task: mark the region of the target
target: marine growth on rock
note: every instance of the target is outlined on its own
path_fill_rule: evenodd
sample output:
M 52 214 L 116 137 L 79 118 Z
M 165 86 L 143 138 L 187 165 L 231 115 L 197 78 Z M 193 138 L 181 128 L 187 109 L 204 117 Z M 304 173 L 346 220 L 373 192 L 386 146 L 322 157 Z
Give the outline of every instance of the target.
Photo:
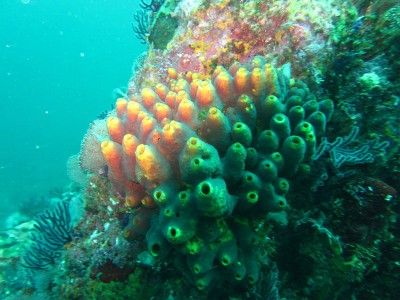
M 226 282 L 233 285 L 252 285 L 256 283 L 262 269 L 268 267 L 268 260 L 262 250 L 263 237 L 257 234 L 253 219 L 267 217 L 285 219 L 285 209 L 289 206 L 285 197 L 290 188 L 290 178 L 303 169 L 310 160 L 333 112 L 333 102 L 328 99 L 317 99 L 303 81 L 291 78 L 289 64 L 277 68 L 260 56 L 255 56 L 246 64 L 235 63 L 227 69 L 218 65 L 210 78 L 205 78 L 195 72 L 179 73 L 170 67 L 164 80 L 142 90 L 128 99 L 117 99 L 115 111 L 111 112 L 103 124 L 109 133 L 101 140 L 92 138 L 95 132 L 88 131 L 87 140 L 98 144 L 85 145 L 100 149 L 82 157 L 83 165 L 92 165 L 91 161 L 103 160 L 108 169 L 108 176 L 117 192 L 125 196 L 125 204 L 131 207 L 146 206 L 155 211 L 142 217 L 150 219 L 146 234 L 147 252 L 157 260 L 161 260 L 170 255 L 179 259 L 194 285 L 201 291 Z

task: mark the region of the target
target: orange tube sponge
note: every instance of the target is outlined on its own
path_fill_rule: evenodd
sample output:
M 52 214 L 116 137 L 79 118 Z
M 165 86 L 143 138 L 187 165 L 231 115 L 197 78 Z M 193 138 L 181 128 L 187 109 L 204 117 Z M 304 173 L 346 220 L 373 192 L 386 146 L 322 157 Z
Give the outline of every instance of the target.
M 173 157 L 177 155 L 183 147 L 190 136 L 194 136 L 194 132 L 188 128 L 188 127 L 181 123 L 176 121 L 171 121 L 162 127 L 161 138 L 162 152 L 168 155 Z
M 137 147 L 140 143 L 137 137 L 131 134 L 125 134 L 125 135 L 122 142 L 123 158 L 123 171 L 127 178 L 132 180 L 135 179 L 135 172 L 134 172 L 136 160 L 135 153 Z
M 183 99 L 185 100 L 181 101 L 178 107 L 176 115 L 176 119 L 182 122 L 187 124 L 193 128 L 197 122 L 198 114 L 198 110 L 195 104 L 191 101 L 187 99 Z
M 171 110 L 169 106 L 167 104 L 160 102 L 161 103 L 157 103 L 153 106 L 153 110 L 152 108 L 155 117 L 158 122 L 162 122 L 165 119 L 170 119 L 171 117 Z
M 115 142 L 108 140 L 101 142 L 101 150 L 104 158 L 110 170 L 115 178 L 115 179 L 119 180 L 123 180 L 124 176 L 121 167 L 121 162 L 122 158 L 121 151 L 121 146 Z
M 235 97 L 233 79 L 231 75 L 224 69 L 222 69 L 215 78 L 214 83 L 216 87 L 218 94 L 223 102 L 229 104 Z
M 125 205 L 132 208 L 138 207 L 141 203 L 141 198 L 139 198 L 135 195 L 133 194 L 129 194 L 125 196 Z
M 168 92 L 168 87 L 161 83 L 158 83 L 155 87 L 155 91 L 159 97 L 160 99 L 164 101 L 166 96 Z
M 190 88 L 189 84 L 185 79 L 181 78 L 176 81 L 175 81 L 173 85 L 171 85 L 171 90 L 172 90 L 178 93 L 180 91 L 184 91 L 188 92 Z
M 190 83 L 192 82 L 193 78 L 193 72 L 189 71 L 188 71 L 185 76 L 186 80 Z
M 121 120 L 117 117 L 111 117 L 107 118 L 107 126 L 109 135 L 113 141 L 117 142 L 117 143 L 121 144 L 125 131 L 124 126 Z
M 155 119 L 149 115 L 147 116 L 145 116 L 141 122 L 140 126 L 139 135 L 140 133 L 140 138 L 142 142 L 145 142 L 151 131 L 156 127 L 157 123 Z
M 150 109 L 155 103 L 159 101 L 159 97 L 158 96 L 152 89 L 148 88 L 143 88 L 141 91 L 142 102 L 144 106 L 148 109 Z
M 129 157 L 134 158 L 135 156 L 135 152 L 137 147 L 140 143 L 137 137 L 131 134 L 125 134 L 122 141 L 122 146 L 124 154 L 128 156 Z
M 165 162 L 160 154 L 156 149 L 148 145 L 140 144 L 137 148 L 135 153 L 136 157 L 137 165 L 137 175 L 139 179 L 144 179 L 154 184 L 158 184 L 168 179 L 170 174 L 169 165 Z
M 141 203 L 141 205 L 142 203 L 144 207 L 152 208 L 156 206 L 156 204 L 154 200 L 148 195 L 146 195 L 142 198 Z
M 129 181 L 126 185 L 127 190 L 126 193 L 125 200 L 125 204 L 126 206 L 134 208 L 139 206 L 142 202 L 142 200 L 145 196 L 145 191 L 142 185 L 135 183 L 137 182 Z
M 116 108 L 117 116 L 119 117 L 123 116 L 126 112 L 127 108 L 127 105 L 128 101 L 126 99 L 122 98 L 118 98 L 116 102 Z
M 143 110 L 143 108 L 138 102 L 134 101 L 129 101 L 127 105 L 127 111 L 126 113 L 128 121 L 132 124 L 135 122 L 139 113 L 139 112 Z
M 178 76 L 177 72 L 175 68 L 168 68 L 167 70 L 167 74 L 170 79 L 177 79 L 178 77 Z
M 201 80 L 197 79 L 195 79 L 191 82 L 190 87 L 190 94 L 192 98 L 195 98 L 196 96 L 198 87 L 201 82 Z
M 239 94 L 243 94 L 247 92 L 250 88 L 250 75 L 249 71 L 245 68 L 244 67 L 240 67 L 237 71 L 234 77 L 234 86 L 236 90 Z
M 255 67 L 251 73 L 250 82 L 251 80 L 251 87 L 253 95 L 257 96 L 258 97 L 264 95 L 266 91 L 266 78 L 265 74 L 262 70 L 261 68 Z
M 214 86 L 213 86 L 209 80 L 199 82 L 197 89 L 196 94 L 196 96 L 197 102 L 200 107 L 208 107 L 216 104 L 216 94 Z
M 165 101 L 165 102 L 172 110 L 176 105 L 176 93 L 172 91 L 169 91 L 166 96 Z
M 237 61 L 235 61 L 228 69 L 229 73 L 233 76 L 235 76 L 235 75 L 240 67 L 242 67 L 242 64 Z
M 182 90 L 178 92 L 177 92 L 175 104 L 175 109 L 177 109 L 178 108 L 180 103 L 184 100 L 189 100 L 191 99 L 189 94 L 186 91 Z

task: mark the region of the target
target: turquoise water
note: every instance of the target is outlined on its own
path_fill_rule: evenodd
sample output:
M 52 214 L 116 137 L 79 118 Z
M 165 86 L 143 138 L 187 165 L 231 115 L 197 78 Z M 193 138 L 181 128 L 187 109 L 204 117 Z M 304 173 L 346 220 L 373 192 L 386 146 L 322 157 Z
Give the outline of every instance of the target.
M 395 0 L 82 0 L 69 1 L 33 0 L 3 1 L 0 5 L 0 112 L 2 116 L 0 158 L 0 300 L 48 299 L 153 300 L 209 300 L 232 299 L 263 300 L 400 299 L 400 180 L 400 2 Z M 79 160 L 72 169 L 77 177 L 68 176 L 67 161 L 79 152 Z M 116 101 L 129 81 L 129 92 Z
M 81 140 L 90 122 L 100 113 L 109 108 L 113 100 L 112 91 L 116 88 L 125 86 L 131 74 L 132 62 L 145 48 L 133 35 L 131 26 L 133 13 L 139 6 L 138 1 L 119 0 L 117 5 L 113 0 L 90 1 L 84 0 L 68 1 L 34 0 L 29 1 L 3 0 L 0 4 L 0 88 L 2 92 L 0 100 L 0 111 L 2 118 L 0 157 L 0 218 L 8 214 L 7 210 L 12 210 L 14 204 L 25 198 L 46 193 L 51 189 L 63 187 L 68 181 L 65 167 L 67 158 L 79 151 Z

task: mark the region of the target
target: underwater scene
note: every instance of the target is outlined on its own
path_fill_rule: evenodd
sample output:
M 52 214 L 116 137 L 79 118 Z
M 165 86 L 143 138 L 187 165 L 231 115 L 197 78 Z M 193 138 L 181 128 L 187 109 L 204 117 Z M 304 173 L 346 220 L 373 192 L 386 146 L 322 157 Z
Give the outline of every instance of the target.
M 347 300 L 400 299 L 400 0 L 86 0 L 64 1 L 38 0 L 3 0 L 0 4 L 0 110 L 2 117 L 0 157 L 0 299 L 141 300 L 297 300 Z

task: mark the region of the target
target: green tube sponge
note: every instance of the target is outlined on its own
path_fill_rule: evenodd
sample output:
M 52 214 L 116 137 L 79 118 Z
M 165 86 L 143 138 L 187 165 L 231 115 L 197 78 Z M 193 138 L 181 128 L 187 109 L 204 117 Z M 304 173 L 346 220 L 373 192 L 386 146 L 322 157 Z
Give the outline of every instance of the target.
M 261 120 L 266 123 L 265 124 L 265 125 L 269 124 L 270 121 L 272 117 L 276 114 L 284 112 L 284 106 L 280 100 L 275 96 L 273 95 L 268 95 L 261 103 Z
M 295 79 L 295 83 L 294 81 L 293 87 L 300 88 L 298 89 L 303 89 L 305 92 L 307 96 L 309 92 L 309 89 L 306 83 L 305 83 L 301 80 Z
M 304 99 L 306 95 L 306 91 L 301 88 L 295 87 L 291 87 L 293 88 L 290 88 L 289 94 L 292 96 L 297 96 L 303 99 Z
M 311 173 L 311 168 L 310 164 L 302 163 L 301 163 L 298 168 L 298 173 L 297 171 L 296 177 L 298 176 L 300 178 L 306 178 L 310 176 L 312 172 Z
M 168 183 L 169 184 L 163 184 L 154 189 L 152 193 L 152 198 L 158 206 L 163 206 L 167 203 L 173 199 L 176 193 L 175 189 L 174 189 L 172 184 Z
M 284 160 L 282 154 L 279 152 L 274 152 L 270 154 L 269 158 L 276 166 L 279 172 L 280 171 L 281 171 L 284 165 Z
M 262 183 L 259 177 L 255 174 L 249 171 L 245 171 L 242 175 L 240 187 L 240 189 L 246 192 L 252 190 L 257 190 L 261 188 L 262 184 Z
M 235 232 L 235 237 L 237 242 L 238 248 L 243 250 L 246 249 L 253 249 L 256 245 L 258 241 L 258 238 L 257 234 L 253 231 L 249 222 L 247 219 L 237 219 L 231 224 L 232 226 L 232 231 Z
M 304 108 L 306 117 L 307 117 L 313 113 L 314 112 L 318 110 L 319 106 L 318 102 L 315 100 L 309 100 L 304 103 L 303 108 Z
M 226 267 L 230 265 L 235 262 L 236 262 L 238 249 L 237 248 L 236 242 L 233 238 L 229 240 L 222 243 L 219 248 L 217 256 L 220 264 L 224 267 Z
M 279 137 L 282 140 L 286 139 L 290 134 L 290 123 L 288 118 L 285 114 L 281 113 L 278 113 L 273 116 L 270 122 L 270 127 Z
M 287 202 L 285 197 L 282 195 L 278 195 L 274 190 L 270 197 L 267 197 L 266 204 L 266 208 L 268 212 L 276 212 L 284 210 L 287 206 Z
M 195 282 L 195 284 L 198 290 L 203 291 L 209 288 L 209 287 L 212 283 L 214 278 L 216 277 L 216 273 L 212 271 L 210 271 L 196 279 Z
M 259 196 L 258 191 L 254 190 L 252 191 L 250 191 L 246 193 L 245 198 L 246 202 L 251 205 L 253 205 L 257 203 L 259 199 Z
M 244 262 L 246 270 L 246 276 L 249 284 L 252 285 L 256 284 L 259 279 L 260 273 L 260 264 L 256 258 L 252 256 L 248 256 L 250 257 L 244 257 Z
M 245 169 L 245 164 L 246 160 L 247 152 L 244 146 L 240 142 L 236 142 L 229 147 L 225 155 L 223 163 L 224 169 L 223 174 L 224 178 L 229 184 L 233 184 L 237 182 L 241 177 Z
M 190 190 L 183 190 L 178 193 L 178 197 L 177 198 L 179 207 L 183 208 L 187 208 L 190 204 L 191 200 L 191 194 Z
M 187 216 L 180 216 L 175 218 L 174 218 L 165 223 L 162 227 L 162 231 L 164 236 L 170 243 L 175 244 L 181 244 L 188 241 L 195 235 L 196 225 L 195 219 L 191 217 Z
M 257 142 L 257 148 L 262 152 L 267 154 L 275 151 L 278 150 L 279 146 L 279 137 L 277 133 L 276 133 L 272 130 L 264 130 L 258 135 Z
M 320 111 L 317 111 L 308 116 L 307 121 L 313 125 L 316 136 L 322 136 L 325 132 L 326 124 L 327 122 L 326 117 L 324 113 Z
M 230 270 L 231 273 L 234 281 L 241 281 L 245 278 L 246 274 L 246 270 L 245 265 L 240 261 L 238 261 L 231 265 Z
M 270 204 L 271 200 L 275 195 L 275 190 L 273 184 L 270 182 L 263 182 L 262 189 L 258 190 L 259 196 L 259 200 L 256 206 L 256 210 L 253 210 L 255 214 L 259 215 L 257 214 L 263 215 L 269 211 L 270 211 Z
M 283 178 L 278 178 L 274 183 L 275 190 L 277 194 L 282 195 L 286 195 L 289 190 L 290 186 L 290 185 L 287 179 Z
M 332 100 L 330 99 L 325 99 L 319 102 L 319 110 L 325 114 L 327 121 L 330 121 L 332 117 L 334 110 L 334 104 Z
M 247 95 L 244 94 L 239 97 L 237 101 L 236 108 L 236 112 L 239 116 L 240 120 L 241 121 L 247 124 L 250 128 L 254 128 L 256 124 L 257 116 L 257 112 L 256 107 L 253 100 Z
M 304 120 L 305 116 L 305 112 L 303 107 L 299 105 L 297 105 L 290 108 L 288 115 L 290 122 L 292 128 L 295 128 L 298 124 Z
M 285 198 L 277 193 L 273 184 L 272 183 L 268 183 L 263 186 L 263 187 L 261 191 L 260 190 L 261 199 L 259 202 L 258 210 L 257 211 L 264 213 L 269 212 L 280 211 L 285 208 L 287 203 L 286 202 Z M 276 182 L 273 183 L 276 185 Z
M 264 70 L 266 77 L 267 93 L 275 95 L 278 97 L 280 97 L 282 93 L 281 91 L 281 87 L 279 81 L 278 70 L 271 64 L 265 64 L 264 69 Z
M 172 203 L 169 204 L 165 206 L 166 207 L 161 208 L 160 213 L 160 217 L 162 220 L 167 219 L 174 218 L 177 212 L 175 205 Z
M 182 178 L 185 182 L 190 183 L 194 183 L 209 177 L 218 172 L 219 168 L 219 163 L 212 163 L 210 159 L 204 159 L 200 156 L 194 156 L 185 167 L 182 164 Z
M 250 147 L 246 149 L 247 153 L 246 160 L 246 169 L 252 169 L 256 168 L 256 167 L 258 163 L 258 153 L 256 149 L 252 147 Z
M 198 226 L 197 231 L 197 235 L 208 244 L 209 244 L 216 241 L 221 239 L 228 231 L 230 231 L 225 219 L 223 217 L 219 218 L 203 218 L 200 222 L 201 226 Z
M 306 147 L 305 141 L 299 136 L 294 135 L 289 137 L 283 142 L 282 149 L 282 154 L 284 158 L 285 163 L 284 172 L 290 176 L 294 175 L 299 165 L 305 157 Z
M 195 189 L 195 194 L 196 204 L 197 208 L 202 215 L 210 217 L 217 217 L 229 214 L 231 213 L 234 207 L 236 201 L 234 197 L 229 194 L 224 180 L 219 178 L 213 179 L 208 179 L 199 183 Z
M 170 248 L 170 247 L 165 239 L 159 229 L 159 227 L 154 224 L 149 230 L 146 234 L 146 236 L 147 248 L 150 254 L 155 257 L 165 256 L 168 252 Z
M 191 255 L 196 255 L 203 251 L 205 247 L 204 241 L 198 237 L 196 236 L 193 237 L 193 238 L 187 241 L 184 245 L 183 252 L 188 254 Z
M 222 165 L 217 150 L 211 145 L 206 143 L 200 139 L 195 137 L 192 137 L 187 141 L 185 146 L 182 150 L 179 156 L 179 165 L 180 171 L 182 178 L 185 182 L 192 183 L 197 183 L 197 182 L 213 175 L 220 174 L 222 171 Z
M 286 102 L 286 109 L 287 111 L 291 109 L 292 107 L 297 106 L 302 106 L 303 104 L 303 100 L 300 96 L 294 95 L 289 97 Z
M 235 208 L 235 212 L 242 213 L 242 212 L 246 212 L 250 209 L 254 208 L 258 202 L 259 200 L 259 192 L 256 190 L 250 190 L 246 192 L 240 195 L 239 194 L 239 199 L 237 204 Z
M 209 271 L 213 268 L 214 260 L 216 258 L 216 254 L 217 254 L 215 250 L 208 247 L 206 247 L 198 255 L 190 256 L 188 257 L 187 261 L 189 268 L 193 274 L 198 275 L 203 274 Z
M 314 128 L 312 124 L 306 121 L 303 121 L 299 123 L 294 130 L 294 134 L 295 134 L 303 138 L 306 138 L 310 133 L 314 133 Z
M 276 165 L 270 160 L 269 159 L 265 159 L 260 163 L 258 168 L 257 173 L 263 180 L 270 182 L 274 181 L 277 177 L 278 173 L 278 169 Z
M 263 67 L 266 63 L 266 61 L 264 57 L 259 55 L 257 55 L 251 60 L 251 64 L 252 68 L 259 68 Z
M 307 134 L 304 139 L 306 144 L 306 148 L 305 159 L 307 160 L 311 159 L 312 155 L 315 153 L 317 141 L 314 132 L 311 132 Z
M 198 134 L 208 142 L 220 151 L 225 149 L 231 142 L 231 125 L 227 117 L 221 110 L 216 107 L 211 107 L 208 111 L 207 115 L 205 119 L 198 130 Z
M 240 143 L 246 147 L 250 146 L 252 142 L 252 134 L 251 130 L 248 125 L 242 122 L 237 122 L 233 125 L 232 130 L 232 138 L 233 142 L 238 142 Z

